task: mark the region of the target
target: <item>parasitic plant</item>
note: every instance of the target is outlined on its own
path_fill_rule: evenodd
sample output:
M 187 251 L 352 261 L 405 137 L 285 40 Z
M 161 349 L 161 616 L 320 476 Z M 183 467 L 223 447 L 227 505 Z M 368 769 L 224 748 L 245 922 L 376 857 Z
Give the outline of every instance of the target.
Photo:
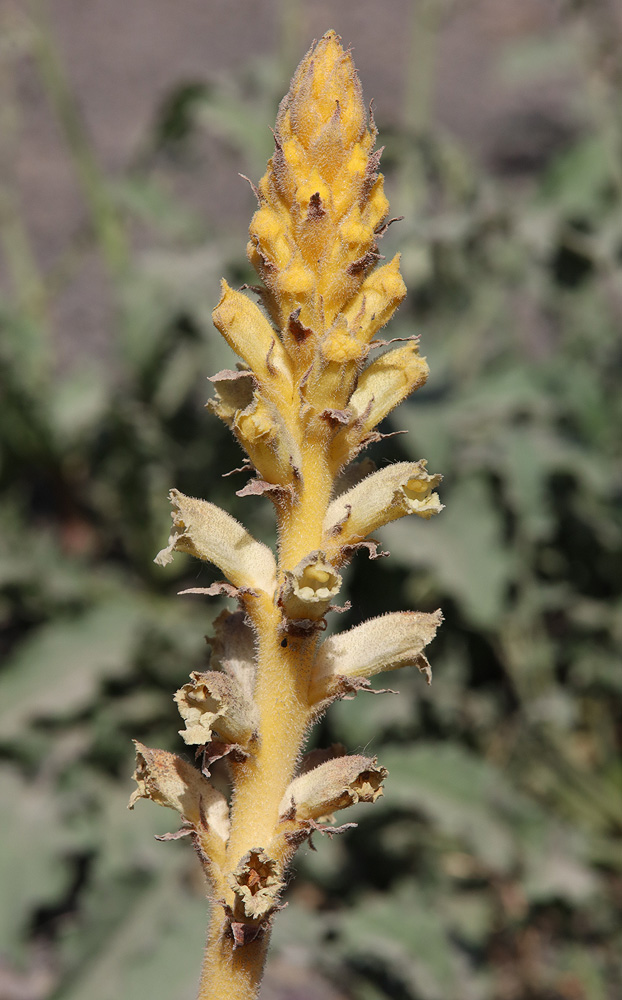
M 352 58 L 331 31 L 308 51 L 277 114 L 274 153 L 256 192 L 258 207 L 250 226 L 249 258 L 264 283 L 255 290 L 263 308 L 223 281 L 221 298 L 213 314 L 214 324 L 241 360 L 236 369 L 212 376 L 216 392 L 208 407 L 229 426 L 247 455 L 247 467 L 254 475 L 238 495 L 268 497 L 274 505 L 278 535 L 277 558 L 227 512 L 208 502 L 171 491 L 173 527 L 168 546 L 156 558 L 164 566 L 177 550 L 215 564 L 227 580 L 186 592 L 228 596 L 238 601 L 238 610 L 221 612 L 214 624 L 209 671 L 194 673 L 174 696 L 184 723 L 181 735 L 196 766 L 183 757 L 137 744 L 136 789 L 129 805 L 144 797 L 179 811 L 183 823 L 176 836 L 190 835 L 207 878 L 212 907 L 199 999 L 246 1000 L 257 996 L 273 919 L 279 909 L 286 871 L 296 849 L 316 831 L 337 832 L 332 814 L 356 802 L 373 802 L 381 793 L 386 770 L 375 760 L 334 747 L 301 755 L 308 730 L 332 702 L 370 687 L 369 678 L 382 671 L 412 664 L 431 677 L 424 651 L 441 621 L 441 613 L 395 612 L 323 639 L 326 620 L 340 598 L 341 571 L 360 548 L 376 556 L 376 542 L 369 536 L 384 524 L 411 513 L 427 519 L 442 509 L 435 489 L 441 476 L 428 474 L 425 461 L 393 463 L 377 471 L 369 459 L 357 460 L 364 447 L 384 436 L 376 429 L 382 418 L 427 380 L 428 368 L 414 337 L 378 355 L 387 342 L 374 339 L 406 295 L 397 257 L 380 266 L 377 242 L 387 228 L 388 203 L 384 193 L 373 119 L 368 120 Z M 210 782 L 210 766 L 225 757 L 231 784 L 230 803 Z

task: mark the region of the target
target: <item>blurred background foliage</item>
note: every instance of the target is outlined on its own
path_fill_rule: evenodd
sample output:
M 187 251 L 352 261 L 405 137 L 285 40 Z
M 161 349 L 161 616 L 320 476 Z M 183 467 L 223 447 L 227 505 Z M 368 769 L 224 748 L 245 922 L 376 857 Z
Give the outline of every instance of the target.
M 385 254 L 401 249 L 409 297 L 390 329 L 393 337 L 419 332 L 432 372 L 429 384 L 392 417 L 387 430 L 408 429 L 373 456 L 380 462 L 427 457 L 431 471 L 443 473 L 444 514 L 428 523 L 403 519 L 382 534 L 392 559 L 357 563 L 348 577 L 353 608 L 339 628 L 388 610 L 442 608 L 447 619 L 430 653 L 436 677 L 431 688 L 406 671 L 387 680 L 400 694 L 342 702 L 333 707 L 313 738 L 376 754 L 390 772 L 384 800 L 352 811 L 359 828 L 299 854 L 287 912 L 278 918 L 265 998 L 339 997 L 350 1000 L 613 1000 L 622 994 L 622 768 L 621 763 L 622 495 L 622 74 L 620 25 L 613 5 L 599 1 L 563 5 L 554 39 L 525 38 L 499 51 L 497 73 L 536 81 L 558 64 L 574 79 L 564 129 L 542 120 L 511 136 L 493 164 L 479 164 L 431 114 L 435 39 L 452 5 L 427 1 L 416 6 L 410 101 L 400 124 L 378 122 L 392 207 L 406 218 L 385 237 Z M 133 738 L 180 751 L 172 691 L 205 662 L 204 635 L 221 604 L 173 596 L 184 585 L 208 584 L 211 570 L 179 557 L 165 572 L 151 561 L 167 536 L 169 487 L 223 504 L 266 541 L 272 538 L 269 502 L 234 497 L 239 451 L 220 424 L 205 413 L 206 377 L 231 361 L 209 321 L 221 274 L 238 284 L 253 278 L 244 256 L 244 232 L 212 228 L 158 183 L 158 167 L 166 159 L 192 157 L 197 135 L 245 157 L 246 173 L 256 181 L 270 152 L 269 125 L 288 82 L 279 57 L 233 68 L 229 78 L 185 82 L 159 101 L 134 164 L 112 178 L 101 168 L 81 122 L 79 104 L 40 8 L 12 21 L 0 53 L 3 143 L 0 201 L 5 281 L 0 302 L 1 649 L 0 704 L 2 819 L 0 930 L 0 1000 L 193 1000 L 207 913 L 197 866 L 188 845 L 153 841 L 175 818 L 144 804 L 128 815 Z M 87 206 L 85 224 L 48 274 L 40 272 L 11 178 L 20 117 L 10 84 L 24 53 L 35 63 Z M 58 368 L 53 338 L 53 300 L 88 247 L 106 267 L 113 307 L 114 364 Z

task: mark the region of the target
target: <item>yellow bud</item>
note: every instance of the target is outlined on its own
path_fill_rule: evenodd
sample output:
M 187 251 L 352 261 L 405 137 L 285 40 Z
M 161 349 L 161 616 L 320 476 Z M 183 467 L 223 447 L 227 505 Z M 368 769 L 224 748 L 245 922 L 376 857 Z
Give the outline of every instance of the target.
M 321 346 L 321 353 L 327 362 L 331 362 L 338 365 L 342 365 L 352 361 L 358 361 L 363 357 L 364 351 L 360 343 L 347 333 L 339 330 L 335 330 L 327 335 Z
M 358 245 L 365 245 L 370 243 L 373 238 L 373 229 L 368 225 L 366 225 L 357 219 L 352 219 L 354 220 L 344 223 L 341 229 L 340 234 L 342 241 L 350 247 Z
M 369 343 L 375 335 L 391 318 L 406 295 L 406 288 L 399 270 L 400 256 L 398 253 L 390 262 L 375 270 L 367 276 L 358 292 L 350 302 L 344 312 L 349 328 L 354 335 L 364 343 Z
M 420 358 L 416 344 L 409 344 L 404 347 L 387 352 L 370 364 L 359 377 L 358 384 L 349 401 L 350 421 L 335 437 L 331 446 L 331 465 L 337 469 L 343 468 L 374 437 L 371 433 L 376 425 L 393 409 L 415 390 L 425 384 L 429 371 L 425 358 Z
M 330 189 L 315 168 L 311 173 L 309 179 L 298 187 L 295 195 L 296 201 L 305 216 L 309 209 L 311 199 L 318 194 L 324 209 L 329 204 L 330 198 Z
M 305 397 L 313 406 L 318 413 L 327 410 L 339 410 L 346 406 L 367 353 L 367 348 L 349 334 L 341 316 L 334 327 L 319 344 L 315 359 L 304 391 Z
M 296 261 L 282 274 L 274 281 L 282 295 L 289 297 L 290 301 L 288 308 L 292 312 L 299 301 L 305 299 L 313 292 L 315 281 L 312 270 L 298 261 Z
M 282 409 L 256 392 L 251 403 L 245 410 L 237 412 L 233 426 L 236 436 L 249 455 L 253 467 L 258 471 L 265 481 L 272 484 L 289 485 L 294 475 L 294 466 L 299 465 L 299 449 L 283 418 Z
M 346 164 L 345 168 L 348 174 L 352 176 L 357 175 L 363 176 L 367 165 L 368 159 L 367 151 L 362 145 L 357 144 L 354 148 Z
M 246 362 L 261 382 L 267 384 L 279 381 L 279 394 L 291 392 L 292 381 L 290 364 L 286 354 L 271 325 L 257 305 L 241 292 L 233 290 L 223 278 L 221 299 L 213 312 L 213 322 L 234 351 Z
M 426 360 L 419 355 L 418 348 L 414 343 L 403 346 L 382 355 L 369 365 L 360 376 L 358 386 L 350 401 L 353 412 L 361 421 L 361 428 L 365 431 L 371 430 L 390 412 L 414 391 L 422 386 L 428 378 L 429 370 Z
M 262 244 L 268 244 L 273 242 L 282 235 L 282 224 L 278 214 L 267 206 L 264 206 L 254 214 L 251 224 L 252 230 L 254 234 Z
M 304 149 L 300 142 L 292 135 L 290 138 L 284 141 L 282 147 L 284 159 L 290 168 L 297 170 L 305 166 L 307 161 Z
M 383 189 L 383 183 L 384 179 L 382 174 L 379 174 L 369 198 L 364 214 L 371 228 L 375 230 L 388 215 L 389 207 L 389 203 Z

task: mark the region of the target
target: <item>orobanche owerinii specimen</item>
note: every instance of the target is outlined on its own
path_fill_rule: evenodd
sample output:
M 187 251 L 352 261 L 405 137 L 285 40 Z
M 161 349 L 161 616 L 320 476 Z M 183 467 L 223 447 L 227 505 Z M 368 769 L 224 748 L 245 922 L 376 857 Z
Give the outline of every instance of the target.
M 259 204 L 250 224 L 249 258 L 263 285 L 241 292 L 224 283 L 213 323 L 240 359 L 237 368 L 212 376 L 215 395 L 208 407 L 229 426 L 246 454 L 250 479 L 238 495 L 270 498 L 274 507 L 278 540 L 276 555 L 222 508 L 172 489 L 173 531 L 157 562 L 167 564 L 177 550 L 214 564 L 226 579 L 190 593 L 225 595 L 238 603 L 214 620 L 209 670 L 194 673 L 174 696 L 182 719 L 183 756 L 137 744 L 136 784 L 130 805 L 146 797 L 181 814 L 181 828 L 168 837 L 190 836 L 205 873 L 212 907 L 199 996 L 205 1000 L 247 1000 L 258 994 L 272 923 L 280 907 L 287 867 L 295 851 L 315 832 L 336 831 L 334 814 L 356 802 L 374 802 L 388 773 L 377 760 L 332 747 L 302 754 L 307 733 L 333 701 L 369 687 L 369 678 L 382 671 L 410 665 L 431 676 L 424 650 L 441 622 L 441 612 L 396 611 L 325 638 L 327 617 L 343 606 L 341 570 L 361 548 L 375 556 L 374 530 L 409 513 L 427 519 L 442 509 L 435 489 L 441 476 L 428 474 L 425 461 L 392 463 L 378 469 L 360 453 L 383 436 L 376 428 L 386 415 L 427 380 L 428 368 L 414 337 L 379 353 L 388 343 L 376 337 L 406 296 L 397 256 L 382 265 L 377 243 L 389 224 L 373 119 L 367 115 L 353 61 L 333 31 L 328 33 L 306 54 L 277 113 L 274 153 L 255 193 Z M 227 798 L 210 783 L 210 766 L 223 757 L 227 764 L 232 794 Z

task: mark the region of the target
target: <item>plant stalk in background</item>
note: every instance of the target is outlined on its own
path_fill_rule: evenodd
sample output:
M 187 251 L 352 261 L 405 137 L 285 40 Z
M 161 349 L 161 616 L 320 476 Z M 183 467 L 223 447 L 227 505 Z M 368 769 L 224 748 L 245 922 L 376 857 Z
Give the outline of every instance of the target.
M 296 849 L 316 831 L 336 832 L 331 815 L 355 802 L 373 802 L 381 793 L 386 771 L 377 761 L 333 747 L 300 756 L 307 733 L 331 702 L 370 687 L 370 676 L 410 664 L 431 676 L 424 650 L 441 622 L 441 613 L 396 612 L 322 640 L 322 633 L 342 587 L 341 570 L 361 548 L 376 556 L 373 531 L 409 513 L 428 518 L 442 509 L 435 489 L 441 477 L 427 473 L 425 462 L 401 462 L 376 471 L 370 460 L 355 461 L 367 445 L 383 437 L 376 429 L 383 417 L 426 381 L 428 369 L 415 338 L 373 357 L 386 342 L 374 339 L 406 295 L 397 257 L 379 266 L 378 240 L 387 229 L 388 203 L 384 194 L 373 121 L 368 122 L 353 61 L 332 31 L 311 48 L 299 67 L 277 117 L 274 154 L 257 190 L 258 208 L 251 222 L 248 255 L 264 284 L 257 290 L 264 310 L 223 281 L 222 296 L 214 312 L 214 324 L 241 360 L 237 369 L 213 376 L 217 394 L 209 406 L 235 433 L 254 475 L 238 495 L 268 496 L 274 505 L 278 534 L 278 558 L 223 509 L 172 490 L 173 532 L 157 561 L 165 565 L 178 550 L 215 564 L 227 580 L 190 592 L 235 597 L 240 608 L 216 618 L 209 671 L 195 672 L 174 697 L 184 723 L 183 740 L 201 763 L 201 769 L 174 754 L 137 745 L 136 789 L 130 805 L 143 796 L 178 810 L 183 822 L 177 836 L 190 835 L 208 880 L 213 907 L 200 991 L 201 1000 L 244 1000 L 257 996 L 273 918 L 279 908 L 286 870 Z M 232 787 L 231 804 L 210 782 L 210 766 L 225 757 Z

